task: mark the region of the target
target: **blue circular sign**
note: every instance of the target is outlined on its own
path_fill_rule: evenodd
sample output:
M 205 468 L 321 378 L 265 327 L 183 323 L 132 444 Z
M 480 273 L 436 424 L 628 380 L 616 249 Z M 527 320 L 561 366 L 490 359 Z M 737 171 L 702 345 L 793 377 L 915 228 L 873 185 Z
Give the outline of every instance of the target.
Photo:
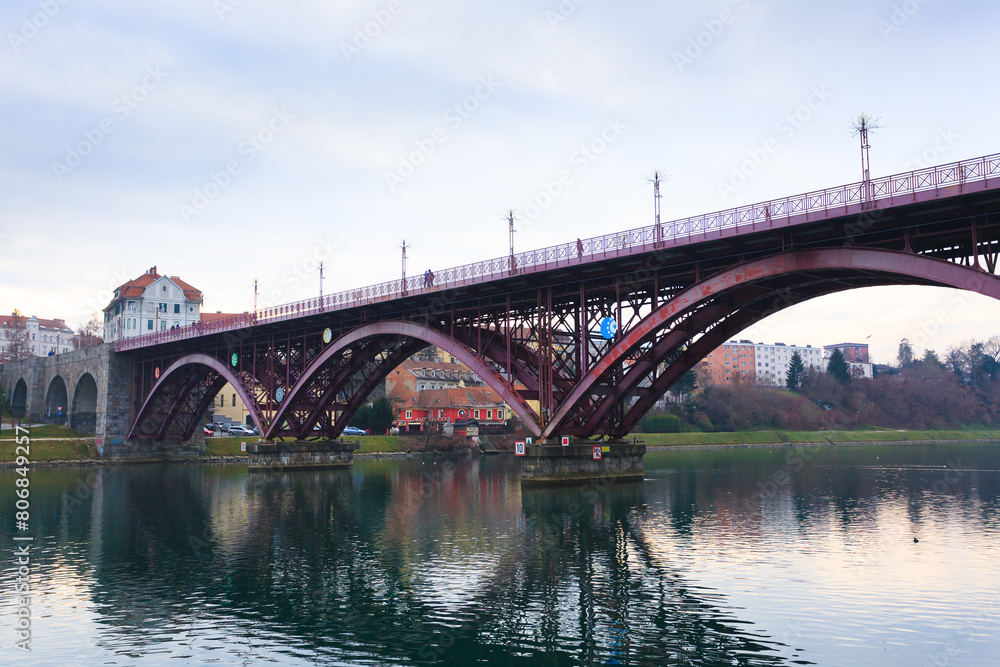
M 275 395 L 276 401 L 280 403 L 283 399 L 284 395 L 284 391 L 283 387 L 280 387 L 276 390 Z
M 605 317 L 601 323 L 601 334 L 605 339 L 609 340 L 613 338 L 617 332 L 618 326 L 614 318 L 610 317 Z

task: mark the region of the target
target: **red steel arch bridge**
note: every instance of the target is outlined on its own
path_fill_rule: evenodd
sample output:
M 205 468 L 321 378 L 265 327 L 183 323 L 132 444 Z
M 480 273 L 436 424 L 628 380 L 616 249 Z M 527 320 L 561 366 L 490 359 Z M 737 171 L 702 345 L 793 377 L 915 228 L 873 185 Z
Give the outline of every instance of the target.
M 233 384 L 265 438 L 336 437 L 384 377 L 408 356 L 431 344 L 443 349 L 467 365 L 504 400 L 535 436 L 624 437 L 674 382 L 720 344 L 764 317 L 810 299 L 853 288 L 901 284 L 951 287 L 1000 298 L 1000 154 L 983 157 L 610 234 L 438 271 L 429 286 L 423 276 L 397 280 L 206 323 L 115 342 L 115 351 L 133 363 L 130 439 L 188 440 L 225 382 Z

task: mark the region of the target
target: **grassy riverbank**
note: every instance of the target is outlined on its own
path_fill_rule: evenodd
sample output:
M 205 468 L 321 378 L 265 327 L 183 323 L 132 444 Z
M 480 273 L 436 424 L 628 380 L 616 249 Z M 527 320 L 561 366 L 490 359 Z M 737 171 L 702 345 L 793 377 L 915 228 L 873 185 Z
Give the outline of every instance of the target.
M 820 444 L 866 442 L 931 441 L 1000 440 L 1000 430 L 994 429 L 972 430 L 868 430 L 846 431 L 780 431 L 776 430 L 696 433 L 633 434 L 639 440 L 645 440 L 648 446 L 720 446 L 754 444 L 815 443 Z
M 833 443 L 947 441 L 1000 440 L 1000 429 L 975 429 L 971 430 L 929 430 L 783 431 L 775 430 L 701 433 L 635 434 L 635 438 L 646 443 L 648 447 L 729 446 L 804 443 L 828 444 Z M 64 427 L 46 426 L 32 429 L 29 460 L 36 463 L 55 461 L 91 461 L 99 458 L 93 438 L 72 438 L 79 435 Z M 361 444 L 358 455 L 399 453 L 416 449 L 415 444 L 420 438 L 397 436 L 365 436 L 357 438 Z M 235 457 L 246 456 L 240 451 L 241 442 L 254 443 L 256 438 L 213 438 L 206 438 L 206 457 Z M 16 459 L 15 442 L 5 437 L 0 444 L 0 464 L 11 464 Z

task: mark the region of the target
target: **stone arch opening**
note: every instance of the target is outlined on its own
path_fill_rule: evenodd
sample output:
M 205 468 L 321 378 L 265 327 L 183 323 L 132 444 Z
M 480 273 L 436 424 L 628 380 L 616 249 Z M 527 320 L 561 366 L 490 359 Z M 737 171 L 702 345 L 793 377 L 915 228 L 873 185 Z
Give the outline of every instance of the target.
M 77 382 L 73 398 L 70 427 L 81 433 L 92 434 L 96 433 L 97 391 L 97 384 L 93 376 L 89 373 L 84 373 Z
M 20 419 L 26 417 L 27 407 L 27 384 L 24 379 L 19 379 L 16 384 L 10 399 L 10 411 L 13 417 Z
M 69 410 L 69 402 L 66 384 L 63 378 L 57 375 L 51 381 L 47 390 L 42 418 L 46 423 L 62 424 L 66 423 Z

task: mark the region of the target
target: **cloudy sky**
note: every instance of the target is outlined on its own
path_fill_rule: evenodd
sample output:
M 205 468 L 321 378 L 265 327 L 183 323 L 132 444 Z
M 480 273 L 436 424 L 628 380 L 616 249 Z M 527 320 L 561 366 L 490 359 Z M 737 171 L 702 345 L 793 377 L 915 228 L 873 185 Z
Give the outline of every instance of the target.
M 327 293 L 398 277 L 401 241 L 410 245 L 410 271 L 416 273 L 507 254 L 506 209 L 517 210 L 519 251 L 651 223 L 650 173 L 656 168 L 668 175 L 662 211 L 670 219 L 860 180 L 858 140 L 850 135 L 849 122 L 863 110 L 882 119 L 872 147 L 873 176 L 999 152 L 996 28 L 1000 23 L 1000 5 L 973 0 L 842 0 L 833 4 L 780 0 L 667 1 L 534 0 L 475 3 L 439 0 L 143 0 L 6 0 L 0 7 L 0 310 L 63 318 L 75 326 L 107 303 L 110 289 L 153 265 L 204 290 L 206 311 L 242 311 L 251 308 L 254 278 L 260 281 L 263 302 L 285 302 L 314 296 L 319 291 L 318 260 L 327 263 Z M 844 293 L 792 308 L 746 334 L 756 340 L 818 345 L 867 339 L 878 362 L 892 361 L 900 337 L 942 351 L 955 342 L 1000 334 L 1000 303 L 930 288 L 885 288 Z M 570 172 L 569 183 L 552 200 L 540 196 L 560 171 Z M 735 171 L 755 154 L 759 163 L 748 176 Z

